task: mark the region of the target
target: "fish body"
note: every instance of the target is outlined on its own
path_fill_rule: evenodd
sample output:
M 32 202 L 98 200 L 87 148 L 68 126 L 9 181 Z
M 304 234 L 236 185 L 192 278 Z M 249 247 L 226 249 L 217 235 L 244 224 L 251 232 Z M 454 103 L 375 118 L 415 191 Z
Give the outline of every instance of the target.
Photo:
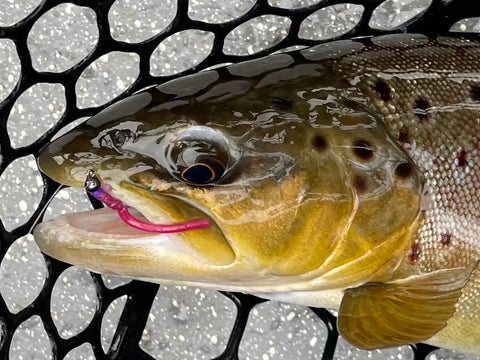
M 172 234 L 145 233 L 128 226 L 110 209 L 68 215 L 38 225 L 34 235 L 42 251 L 58 259 L 101 273 L 116 274 L 154 282 L 180 284 L 251 293 L 265 298 L 339 309 L 338 327 L 343 336 L 353 344 L 366 350 L 423 341 L 464 352 L 480 353 L 480 53 L 480 39 L 443 37 L 431 39 L 421 35 L 405 34 L 334 42 L 290 53 L 279 54 L 189 76 L 140 92 L 110 107 L 44 148 L 39 158 L 40 169 L 61 184 L 83 187 L 87 171 L 94 170 L 101 182 L 110 186 L 111 194 L 135 210 L 135 215 L 151 222 L 175 222 L 205 218 L 211 221 L 211 227 Z

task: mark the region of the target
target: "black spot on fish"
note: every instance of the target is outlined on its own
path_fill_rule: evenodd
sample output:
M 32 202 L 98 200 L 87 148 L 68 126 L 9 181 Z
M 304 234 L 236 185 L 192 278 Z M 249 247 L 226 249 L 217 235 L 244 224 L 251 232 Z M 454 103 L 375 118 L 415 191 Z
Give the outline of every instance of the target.
M 428 117 L 428 109 L 430 106 L 429 102 L 424 99 L 420 98 L 416 100 L 415 101 L 413 105 L 414 113 L 418 118 L 421 121 Z
M 471 96 L 472 100 L 479 101 L 480 101 L 480 85 L 472 85 L 471 90 Z
M 365 177 L 358 175 L 356 175 L 353 180 L 352 185 L 354 188 L 358 193 L 363 193 L 367 190 L 368 186 L 367 185 L 367 181 Z
M 408 257 L 410 264 L 415 264 L 419 258 L 422 250 L 422 244 L 418 242 L 414 242 L 411 247 Z
M 408 130 L 404 127 L 399 131 L 398 139 L 401 143 L 406 144 L 406 143 L 410 143 L 410 139 Z
M 467 161 L 467 153 L 465 150 L 461 150 L 456 156 L 457 164 L 460 167 L 464 167 L 466 166 L 468 162 Z
M 395 169 L 395 175 L 400 178 L 404 179 L 411 175 L 413 170 L 412 164 L 408 162 L 402 162 L 397 165 Z
M 370 144 L 366 141 L 362 140 L 357 140 L 353 145 L 353 151 L 356 156 L 360 158 L 365 160 L 370 159 L 373 155 L 373 150 Z
M 440 245 L 441 243 L 442 247 L 449 247 L 451 243 L 452 236 L 453 235 L 447 232 L 448 233 L 445 233 L 441 234 Z
M 378 79 L 375 83 L 373 87 L 374 90 L 379 94 L 381 99 L 385 102 L 391 100 L 391 91 L 390 87 L 385 80 L 381 79 Z
M 312 144 L 313 142 L 313 146 L 316 150 L 321 152 L 322 151 L 326 150 L 328 144 L 325 138 L 324 137 L 320 135 L 316 135 L 313 139 Z
M 281 108 L 286 109 L 292 109 L 293 107 L 293 105 L 291 101 L 283 98 L 277 97 L 273 97 L 272 102 L 273 100 L 273 104 Z

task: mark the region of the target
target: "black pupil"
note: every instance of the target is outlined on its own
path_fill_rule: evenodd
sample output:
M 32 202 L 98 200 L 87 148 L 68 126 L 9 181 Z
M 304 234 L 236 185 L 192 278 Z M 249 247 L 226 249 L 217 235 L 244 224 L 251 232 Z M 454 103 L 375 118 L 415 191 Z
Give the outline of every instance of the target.
M 201 163 L 197 163 L 190 166 L 183 171 L 181 175 L 184 180 L 191 183 L 196 184 L 206 184 L 210 182 L 215 179 L 215 173 L 213 169 L 209 165 Z

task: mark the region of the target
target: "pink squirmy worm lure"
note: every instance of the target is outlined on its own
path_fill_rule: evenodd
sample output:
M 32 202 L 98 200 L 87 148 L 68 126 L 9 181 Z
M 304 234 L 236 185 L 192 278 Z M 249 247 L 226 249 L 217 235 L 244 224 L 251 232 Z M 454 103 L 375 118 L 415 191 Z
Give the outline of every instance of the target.
M 204 228 L 211 226 L 209 219 L 201 219 L 171 224 L 157 224 L 143 221 L 133 216 L 126 205 L 120 200 L 111 195 L 112 186 L 106 185 L 101 185 L 100 181 L 96 176 L 94 171 L 90 170 L 87 175 L 87 178 L 85 182 L 85 189 L 93 196 L 99 200 L 112 210 L 116 210 L 120 218 L 128 225 L 142 231 L 156 233 L 173 233 Z

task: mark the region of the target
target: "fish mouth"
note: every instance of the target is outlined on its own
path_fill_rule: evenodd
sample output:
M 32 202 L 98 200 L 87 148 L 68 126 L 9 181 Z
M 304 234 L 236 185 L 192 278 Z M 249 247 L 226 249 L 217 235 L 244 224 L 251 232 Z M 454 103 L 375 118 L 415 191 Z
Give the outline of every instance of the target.
M 129 208 L 130 213 L 136 218 L 145 222 L 160 223 L 173 223 L 198 218 L 209 218 L 211 225 L 207 228 L 189 230 L 184 232 L 163 234 L 148 232 L 133 228 L 120 219 L 117 211 L 106 208 L 64 215 L 52 220 L 41 223 L 34 229 L 34 236 L 39 247 L 45 254 L 62 261 L 83 267 L 94 272 L 107 273 L 158 282 L 175 281 L 175 282 L 204 281 L 209 282 L 218 277 L 218 272 L 232 265 L 236 257 L 232 247 L 215 220 L 200 209 L 183 201 L 150 193 L 148 197 L 143 196 L 147 190 L 122 188 L 122 200 Z
M 130 226 L 120 219 L 117 212 L 108 208 L 102 208 L 100 209 L 70 214 L 60 217 L 59 220 L 58 225 L 71 227 L 73 232 L 85 233 L 86 236 L 91 237 L 108 238 L 122 240 L 127 239 L 144 238 L 157 235 L 156 233 L 151 233 L 146 231 L 142 231 Z M 148 221 L 142 213 L 135 209 L 131 209 L 130 211 L 134 217 L 144 221 Z

